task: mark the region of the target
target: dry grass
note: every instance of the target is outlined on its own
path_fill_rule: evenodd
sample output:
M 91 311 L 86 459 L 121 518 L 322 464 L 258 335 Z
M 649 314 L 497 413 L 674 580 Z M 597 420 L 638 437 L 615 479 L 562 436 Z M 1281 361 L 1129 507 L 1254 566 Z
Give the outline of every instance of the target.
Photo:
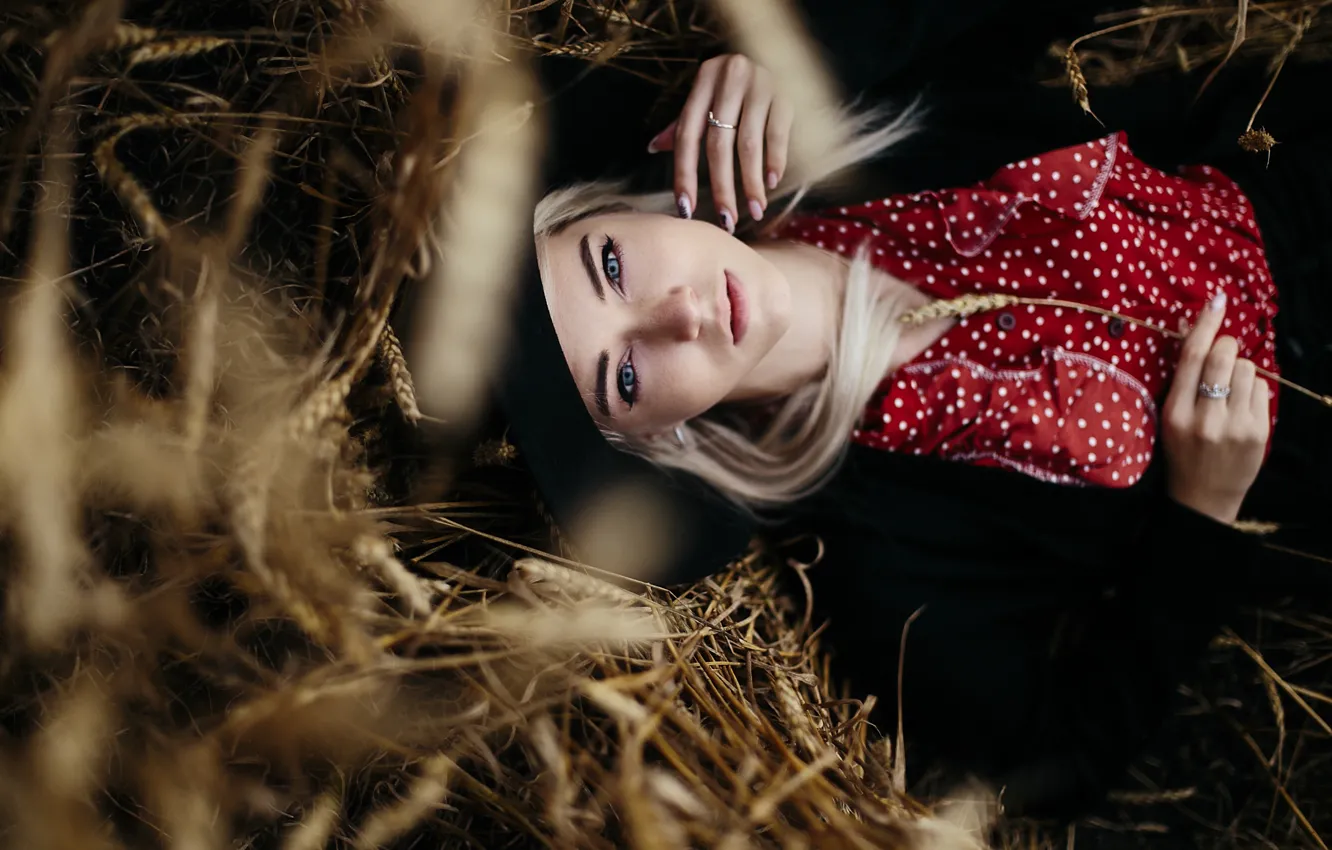
M 610 582 L 531 549 L 547 533 L 514 449 L 500 436 L 423 467 L 418 398 L 473 418 L 505 302 L 507 245 L 521 237 L 536 137 L 525 107 L 533 92 L 517 49 L 585 56 L 671 86 L 714 29 L 694 7 L 670 0 L 506 0 L 497 4 L 285 0 L 248 4 L 70 2 L 32 5 L 0 17 L 0 118 L 5 128 L 2 274 L 6 336 L 0 363 L 0 590 L 6 607 L 0 646 L 0 836 L 16 846 L 383 847 L 970 847 L 994 820 L 991 798 L 973 788 L 927 805 L 906 793 L 902 756 L 868 721 L 874 704 L 841 694 L 798 593 L 800 571 L 777 545 L 680 594 Z M 1213 838 L 1311 844 L 1329 826 L 1324 657 L 1332 642 L 1326 618 L 1295 611 L 1260 615 L 1258 635 L 1218 643 L 1219 686 L 1195 691 L 1200 713 L 1233 721 L 1244 750 L 1234 769 L 1264 779 L 1264 792 L 1227 804 L 1213 786 L 1140 788 L 1116 799 L 1126 815 L 1081 826 L 1082 835 L 1142 828 L 1154 806 L 1208 812 Z M 402 283 L 429 286 L 442 328 L 430 369 L 413 376 L 386 318 Z M 751 22 L 747 4 L 724 3 L 723 12 L 798 69 L 813 67 L 784 16 Z M 1052 839 L 1037 824 L 1007 824 L 1004 835 L 1026 847 Z M 821 109 L 819 78 L 805 74 L 800 102 Z M 1242 712 L 1228 706 L 1247 686 L 1261 697 Z
M 1092 115 L 1088 86 L 1126 85 L 1146 75 L 1165 73 L 1200 74 L 1200 93 L 1231 63 L 1264 63 L 1269 86 L 1257 103 L 1245 132 L 1236 140 L 1244 151 L 1269 154 L 1278 141 L 1254 123 L 1287 61 L 1316 62 L 1332 59 L 1332 5 L 1326 0 L 1278 0 L 1269 3 L 1246 0 L 1193 0 L 1189 2 L 1155 2 L 1100 17 L 1101 28 L 1065 44 L 1052 45 L 1051 52 L 1061 60 L 1075 100 L 1084 111 Z

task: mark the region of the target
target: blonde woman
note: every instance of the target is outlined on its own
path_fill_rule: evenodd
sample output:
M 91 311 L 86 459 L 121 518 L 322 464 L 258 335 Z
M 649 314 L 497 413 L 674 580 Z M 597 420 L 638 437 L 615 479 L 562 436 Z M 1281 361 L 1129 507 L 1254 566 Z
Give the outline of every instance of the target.
M 973 184 L 892 195 L 861 195 L 823 206 L 802 200 L 835 175 L 894 151 L 921 119 L 910 109 L 891 118 L 847 112 L 852 141 L 807 174 L 786 174 L 785 141 L 794 116 L 753 62 L 733 54 L 705 62 L 679 120 L 650 143 L 675 158 L 673 191 L 635 196 L 612 184 L 583 184 L 551 192 L 536 209 L 532 257 L 502 395 L 514 438 L 557 521 L 574 529 L 579 509 L 627 479 L 658 488 L 677 524 L 675 560 L 653 579 L 666 584 L 712 573 L 742 551 L 759 518 L 817 533 L 822 559 L 809 573 L 839 667 L 892 712 L 900 681 L 911 768 L 980 775 L 1002 789 L 1009 810 L 1070 810 L 1115 780 L 1165 717 L 1171 693 L 1255 579 L 1260 542 L 1234 527 L 1266 458 L 1278 401 L 1306 411 L 1318 405 L 1277 385 L 1277 290 L 1250 197 L 1222 172 L 1204 165 L 1163 172 L 1140 160 L 1119 131 L 1026 156 Z M 710 192 L 698 185 L 699 158 L 708 161 Z

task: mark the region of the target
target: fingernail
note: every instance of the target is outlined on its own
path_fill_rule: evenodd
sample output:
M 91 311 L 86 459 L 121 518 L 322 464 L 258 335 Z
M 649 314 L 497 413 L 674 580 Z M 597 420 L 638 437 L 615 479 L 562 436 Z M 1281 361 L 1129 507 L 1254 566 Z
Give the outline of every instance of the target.
M 723 226 L 729 234 L 734 234 L 735 230 L 735 225 L 734 218 L 730 211 L 724 209 L 720 211 L 720 218 Z
M 766 177 L 767 188 L 771 190 L 776 188 L 778 181 L 778 176 L 775 170 L 768 170 Z
M 1208 304 L 1208 310 L 1214 312 L 1218 312 L 1224 309 L 1226 302 L 1226 296 L 1224 292 L 1219 293 L 1210 300 Z
M 677 195 L 677 211 L 680 218 L 688 220 L 692 218 L 692 205 L 688 196 L 684 194 Z
M 647 147 L 647 152 L 651 154 L 657 153 L 662 149 L 661 147 L 665 142 L 669 131 L 671 131 L 671 126 L 667 128 L 652 138 Z
M 762 221 L 764 210 L 762 205 L 755 199 L 751 199 L 749 202 L 749 210 L 752 216 L 755 221 Z

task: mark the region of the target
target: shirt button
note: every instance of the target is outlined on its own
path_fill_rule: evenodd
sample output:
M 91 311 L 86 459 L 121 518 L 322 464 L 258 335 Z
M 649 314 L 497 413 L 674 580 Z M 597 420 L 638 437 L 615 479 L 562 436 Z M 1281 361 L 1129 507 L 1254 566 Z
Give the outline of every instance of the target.
M 1118 338 L 1123 336 L 1125 329 L 1125 322 L 1119 318 L 1114 318 L 1109 322 L 1108 329 L 1109 335 L 1114 338 Z
M 1016 326 L 1016 320 L 1013 314 L 1009 312 L 1001 312 L 997 318 L 997 324 L 999 328 L 1005 331 L 1010 331 Z

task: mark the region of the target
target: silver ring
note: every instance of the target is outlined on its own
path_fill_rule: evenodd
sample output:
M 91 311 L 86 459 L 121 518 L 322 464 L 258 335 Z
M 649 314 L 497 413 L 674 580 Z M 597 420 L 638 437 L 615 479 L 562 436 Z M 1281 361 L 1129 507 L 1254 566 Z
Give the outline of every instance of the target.
M 737 129 L 736 125 L 722 122 L 716 119 L 712 111 L 709 111 L 707 117 L 707 123 L 711 126 L 717 128 L 729 130 L 733 130 Z
M 1219 384 L 1210 384 L 1205 382 L 1201 382 L 1198 387 L 1198 392 L 1200 396 L 1211 399 L 1226 399 L 1231 393 L 1231 387 Z

